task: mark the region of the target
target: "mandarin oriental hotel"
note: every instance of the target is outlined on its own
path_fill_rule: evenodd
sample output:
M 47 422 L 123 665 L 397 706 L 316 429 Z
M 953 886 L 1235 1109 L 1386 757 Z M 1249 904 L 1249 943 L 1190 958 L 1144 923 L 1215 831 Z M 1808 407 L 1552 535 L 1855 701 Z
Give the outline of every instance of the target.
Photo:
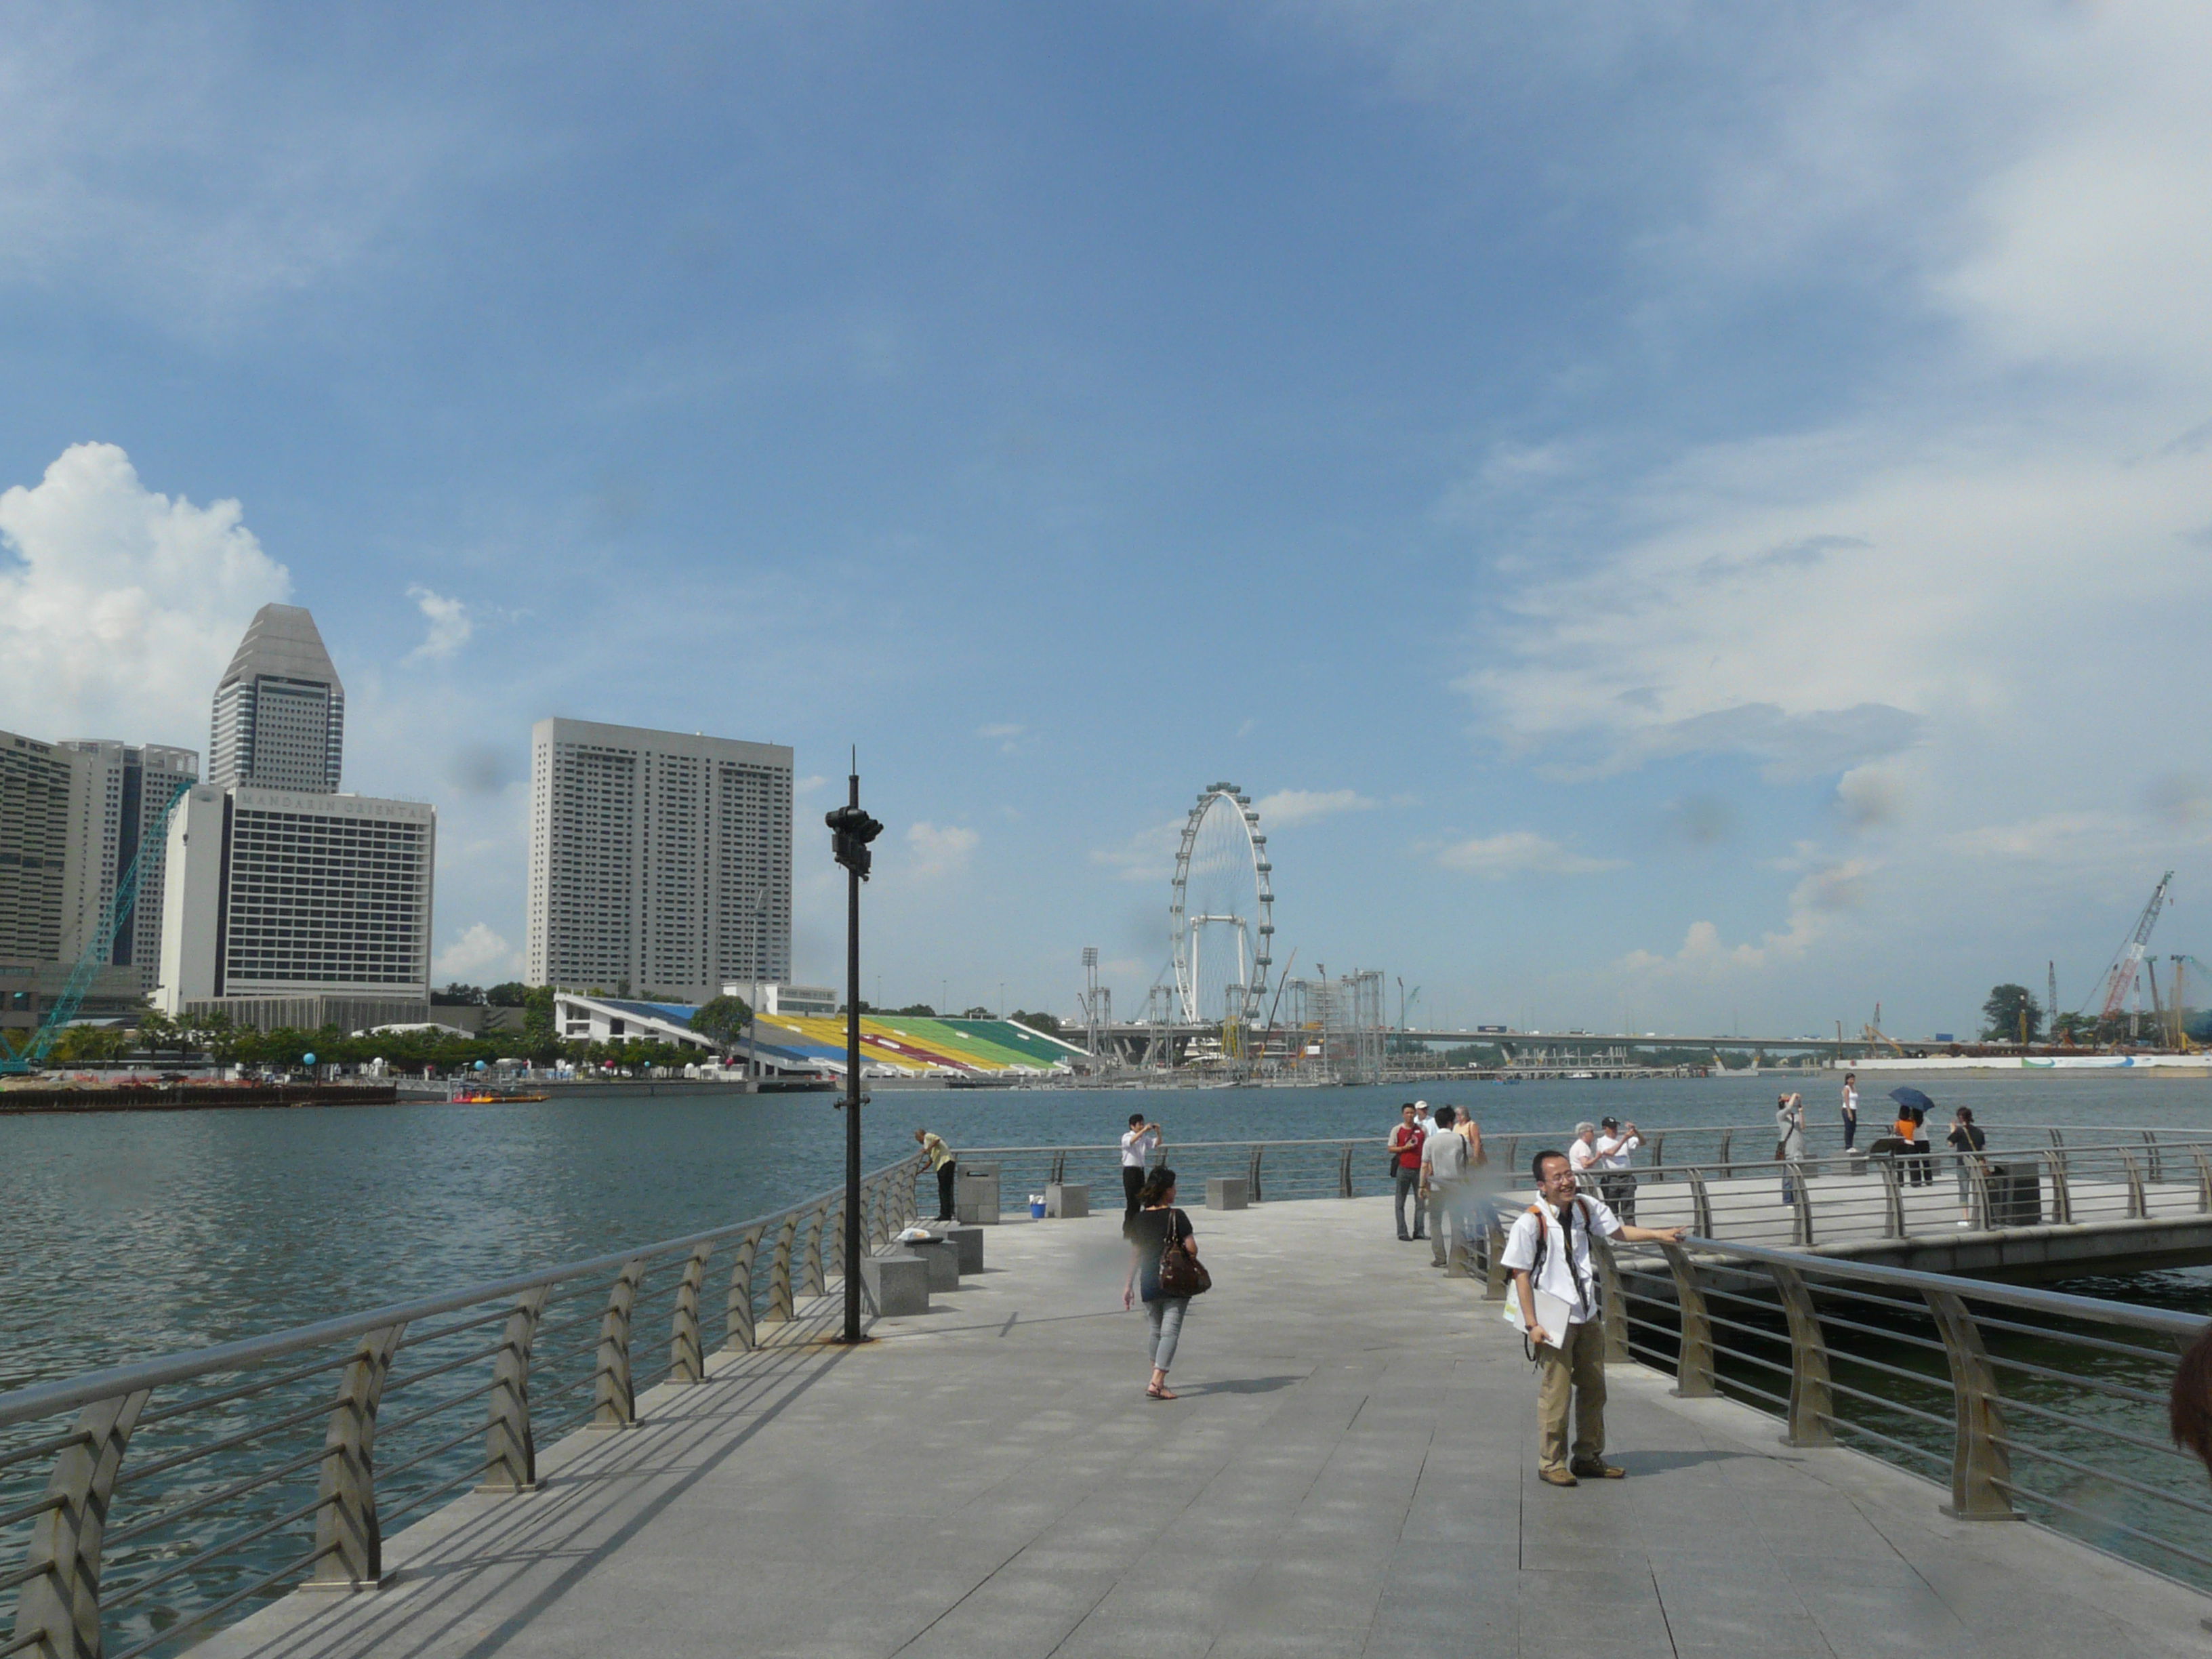
M 435 814 L 426 803 L 240 786 L 194 787 L 171 823 L 170 860 L 169 924 L 163 928 L 162 1003 L 171 1012 L 214 1003 L 236 1012 L 235 999 L 322 999 L 341 1024 L 391 1018 L 394 1004 L 417 1008 L 428 1000 Z M 253 1013 L 272 1018 L 293 1011 L 270 1008 Z

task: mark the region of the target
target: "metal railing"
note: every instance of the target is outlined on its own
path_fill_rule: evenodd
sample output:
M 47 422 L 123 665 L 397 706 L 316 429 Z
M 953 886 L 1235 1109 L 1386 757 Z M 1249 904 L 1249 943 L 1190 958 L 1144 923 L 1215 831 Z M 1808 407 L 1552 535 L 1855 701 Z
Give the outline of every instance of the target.
M 2198 1462 L 2171 1445 L 2165 1422 L 2166 1396 L 2179 1351 L 2212 1323 L 2200 1315 L 1692 1237 L 1680 1245 L 1599 1247 L 1607 1357 L 1636 1359 L 1676 1377 L 1680 1397 L 1724 1396 L 1778 1417 L 1790 1446 L 1849 1445 L 1948 1486 L 1948 1514 L 1970 1520 L 2031 1519 L 2203 1589 L 2212 1589 L 2212 1496 Z
M 764 1345 L 844 1273 L 842 1187 L 750 1220 L 275 1334 L 33 1386 L 0 1396 L 0 1594 L 15 1593 L 12 1635 L 0 1643 L 0 1658 L 129 1659 L 189 1639 L 209 1625 L 300 1583 L 351 1590 L 383 1580 L 381 1539 L 391 1523 L 460 1488 L 513 1494 L 535 1485 L 538 1445 L 573 1429 L 620 1430 L 637 1423 L 637 1396 L 653 1367 L 637 1347 L 655 1328 L 668 1331 L 667 1382 L 703 1382 L 710 1346 L 742 1353 Z M 870 1174 L 861 1184 L 861 1237 L 872 1251 L 915 1218 L 918 1155 Z M 726 1268 L 720 1319 L 702 1312 L 711 1275 Z

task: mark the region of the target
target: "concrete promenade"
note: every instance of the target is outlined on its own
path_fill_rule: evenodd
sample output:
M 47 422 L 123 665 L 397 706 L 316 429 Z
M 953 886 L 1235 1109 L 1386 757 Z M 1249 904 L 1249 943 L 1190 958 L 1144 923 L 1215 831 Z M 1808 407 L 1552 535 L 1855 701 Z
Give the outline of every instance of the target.
M 720 1360 L 706 1384 L 645 1394 L 636 1429 L 575 1436 L 544 1453 L 538 1492 L 463 1499 L 386 1542 L 397 1581 L 374 1595 L 295 1595 L 194 1649 L 196 1659 L 665 1655 L 1105 1659 L 1250 1656 L 2158 1656 L 2204 1653 L 2211 1601 L 2027 1525 L 1950 1522 L 1936 1487 L 1846 1450 L 1782 1448 L 1775 1421 L 1722 1401 L 1675 1401 L 1652 1372 L 1613 1367 L 1611 1452 L 1632 1478 L 1557 1491 L 1534 1480 L 1534 1380 L 1514 1336 L 1471 1282 L 1435 1273 L 1426 1245 L 1396 1242 L 1386 1200 L 1282 1202 L 1223 1215 L 1192 1210 L 1217 1289 L 1194 1304 L 1170 1404 L 1146 1401 L 1143 1318 L 1121 1311 L 1118 1215 L 993 1229 L 988 1267 L 924 1316 L 879 1323 L 880 1340 L 855 1353 L 800 1342 Z

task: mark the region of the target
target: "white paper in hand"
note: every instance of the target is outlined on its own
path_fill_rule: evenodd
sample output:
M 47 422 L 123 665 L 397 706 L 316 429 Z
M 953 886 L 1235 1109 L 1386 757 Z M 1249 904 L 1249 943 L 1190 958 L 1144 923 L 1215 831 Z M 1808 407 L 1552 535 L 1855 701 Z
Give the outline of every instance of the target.
M 1556 1346 L 1567 1328 L 1572 1311 L 1571 1304 L 1540 1288 L 1532 1286 L 1531 1291 L 1537 1322 L 1553 1340 L 1551 1346 Z M 1525 1336 L 1528 1331 L 1522 1319 L 1517 1288 L 1509 1287 L 1505 1299 L 1504 1317 L 1508 1323 Z

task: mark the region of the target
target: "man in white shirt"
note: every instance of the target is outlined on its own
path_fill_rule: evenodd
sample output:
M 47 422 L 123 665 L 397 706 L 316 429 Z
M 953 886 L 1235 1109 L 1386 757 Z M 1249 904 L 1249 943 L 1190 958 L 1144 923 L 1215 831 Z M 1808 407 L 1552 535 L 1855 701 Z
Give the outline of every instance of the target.
M 1433 1264 L 1455 1274 L 1463 1274 L 1467 1226 L 1464 1200 L 1469 1146 L 1462 1137 L 1450 1132 L 1456 1115 L 1449 1105 L 1438 1108 L 1434 1115 L 1436 1128 L 1421 1145 L 1419 1191 L 1429 1213 Z
M 1434 1133 L 1437 1127 L 1432 1116 L 1430 1105 L 1424 1100 L 1415 1102 L 1415 1125 L 1422 1133 L 1425 1137 Z
M 1121 1139 L 1122 1179 L 1125 1189 L 1125 1232 L 1139 1212 L 1139 1194 L 1152 1157 L 1163 1142 L 1164 1132 L 1158 1121 L 1147 1121 L 1142 1112 L 1131 1113 L 1127 1130 Z
M 1632 1153 L 1644 1144 L 1637 1126 L 1632 1122 L 1624 1127 L 1617 1119 L 1609 1116 L 1602 1120 L 1594 1146 L 1598 1169 L 1598 1187 L 1602 1200 L 1625 1224 L 1634 1224 L 1638 1180 L 1632 1170 Z
M 1574 1486 L 1583 1478 L 1619 1480 L 1626 1471 L 1605 1462 L 1603 1410 L 1606 1399 L 1600 1285 L 1589 1243 L 1592 1234 L 1631 1242 L 1680 1242 L 1687 1229 L 1648 1229 L 1624 1224 L 1603 1201 L 1579 1193 L 1568 1155 L 1547 1150 L 1531 1163 L 1540 1199 L 1514 1222 L 1501 1260 L 1511 1274 L 1522 1318 L 1540 1366 L 1540 1479 L 1551 1486 Z M 1553 1331 L 1540 1322 L 1534 1291 L 1540 1289 L 1565 1308 L 1563 1331 Z M 1571 1462 L 1569 1457 L 1568 1419 L 1571 1402 L 1575 1419 Z
M 1566 1154 L 1572 1170 L 1578 1176 L 1594 1174 L 1599 1163 L 1596 1144 L 1597 1125 L 1586 1121 L 1577 1124 L 1574 1140 L 1570 1143 Z

